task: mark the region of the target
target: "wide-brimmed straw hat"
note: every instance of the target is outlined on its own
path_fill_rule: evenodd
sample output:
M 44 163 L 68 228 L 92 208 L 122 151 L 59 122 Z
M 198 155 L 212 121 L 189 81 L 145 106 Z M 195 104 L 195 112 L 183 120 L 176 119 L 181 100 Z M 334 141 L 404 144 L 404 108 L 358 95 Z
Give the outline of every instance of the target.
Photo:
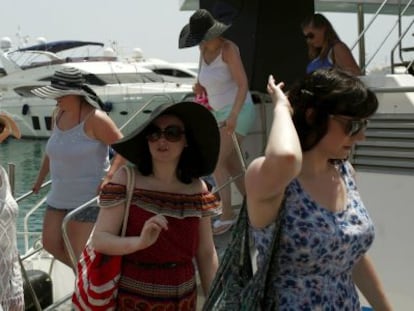
M 21 137 L 21 133 L 15 121 L 9 116 L 3 113 L 0 113 L 0 142 L 1 142 L 11 135 L 18 139 Z
M 51 79 L 51 84 L 47 86 L 37 88 L 32 90 L 32 93 L 42 98 L 46 98 L 57 99 L 57 98 L 69 95 L 77 95 L 85 97 L 86 101 L 93 106 L 101 110 L 103 106 L 102 102 L 98 96 L 90 87 L 85 84 L 85 80 L 82 74 L 78 69 L 71 67 L 66 67 L 56 71 Z
M 222 35 L 230 26 L 216 20 L 210 13 L 210 12 L 204 9 L 199 9 L 191 16 L 188 24 L 184 26 L 180 33 L 179 40 L 179 48 L 183 48 L 195 46 L 201 42 L 213 39 Z
M 112 145 L 114 150 L 129 161 L 137 165 L 145 152 L 144 147 L 147 143 L 146 133 L 146 129 L 155 119 L 161 115 L 173 115 L 179 118 L 184 124 L 187 140 L 190 136 L 195 149 L 199 151 L 199 176 L 193 176 L 198 177 L 209 175 L 214 171 L 218 159 L 220 143 L 220 136 L 217 121 L 210 111 L 201 105 L 194 102 L 182 102 L 173 104 L 169 103 L 160 105 L 151 111 L 146 110 L 141 113 L 146 114 L 144 120 L 136 130 L 116 143 Z

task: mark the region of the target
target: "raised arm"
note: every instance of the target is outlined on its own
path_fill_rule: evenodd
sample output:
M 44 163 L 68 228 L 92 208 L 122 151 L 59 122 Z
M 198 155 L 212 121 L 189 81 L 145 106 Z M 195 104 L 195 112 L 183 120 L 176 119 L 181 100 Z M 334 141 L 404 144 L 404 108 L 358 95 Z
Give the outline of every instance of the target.
M 282 90 L 283 83 L 275 84 L 274 78 L 270 75 L 268 83 L 268 91 L 271 96 L 274 105 L 273 116 L 273 120 L 264 156 L 255 159 L 248 167 L 245 177 L 249 218 L 252 225 L 256 227 L 263 227 L 273 222 L 277 216 L 286 186 L 292 179 L 298 175 L 301 169 L 302 157 L 302 153 L 298 136 L 292 120 L 291 113 L 292 109 L 288 100 Z
M 44 180 L 48 174 L 49 172 L 49 158 L 46 153 L 43 158 L 41 166 L 36 180 L 32 188 L 32 190 L 34 193 L 38 193 Z

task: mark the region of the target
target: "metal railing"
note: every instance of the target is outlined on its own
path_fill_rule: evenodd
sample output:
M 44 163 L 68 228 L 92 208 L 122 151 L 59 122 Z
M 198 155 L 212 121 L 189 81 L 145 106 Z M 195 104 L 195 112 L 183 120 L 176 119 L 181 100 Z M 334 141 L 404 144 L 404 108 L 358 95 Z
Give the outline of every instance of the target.
M 399 53 L 401 61 L 403 61 L 401 44 L 402 40 L 408 32 L 412 25 L 414 21 L 401 33 L 402 23 L 402 18 L 413 3 L 414 0 L 410 0 L 403 8 L 398 14 L 397 19 L 391 28 L 388 32 L 384 34 L 383 39 L 367 61 L 365 61 L 365 50 L 364 37 L 366 33 L 372 26 L 374 22 L 385 9 L 387 4 L 389 4 L 389 0 L 384 0 L 378 8 L 369 22 L 364 28 L 359 30 L 359 34 L 356 40 L 351 46 L 351 51 L 359 44 L 360 63 L 361 70 L 364 74 L 368 66 L 383 47 L 397 26 L 399 31 L 399 37 L 396 42 L 391 52 L 391 72 L 394 73 L 395 69 L 394 54 L 396 48 L 399 48 Z M 363 18 L 363 12 L 362 8 L 363 4 L 359 2 L 358 7 L 358 18 L 361 25 Z

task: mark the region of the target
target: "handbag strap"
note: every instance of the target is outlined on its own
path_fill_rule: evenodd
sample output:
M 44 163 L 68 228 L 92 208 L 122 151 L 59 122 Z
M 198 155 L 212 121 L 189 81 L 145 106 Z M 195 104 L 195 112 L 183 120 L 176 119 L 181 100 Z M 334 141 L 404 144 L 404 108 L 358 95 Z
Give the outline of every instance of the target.
M 273 234 L 272 239 L 267 252 L 265 254 L 261 268 L 259 269 L 254 277 L 255 278 L 254 282 L 258 285 L 257 286 L 262 288 L 263 298 L 268 298 L 266 292 L 270 289 L 270 285 L 275 275 L 278 271 L 278 263 L 277 263 L 280 244 L 282 227 L 281 224 L 281 220 L 285 207 L 286 193 L 283 198 L 279 212 L 275 221 L 275 230 Z
M 268 272 L 269 268 L 269 267 L 276 257 L 279 249 L 280 240 L 281 236 L 281 220 L 284 208 L 285 202 L 285 197 L 284 197 L 277 217 L 275 221 L 275 229 L 270 246 L 269 250 L 266 254 L 264 261 L 264 267 L 266 272 Z M 269 277 L 268 273 L 265 274 L 266 278 L 270 278 Z
M 126 195 L 125 208 L 121 234 L 122 237 L 125 236 L 126 232 L 129 213 L 131 203 L 135 187 L 135 171 L 133 167 L 126 165 L 125 165 L 121 168 L 125 169 L 127 178 L 126 189 Z

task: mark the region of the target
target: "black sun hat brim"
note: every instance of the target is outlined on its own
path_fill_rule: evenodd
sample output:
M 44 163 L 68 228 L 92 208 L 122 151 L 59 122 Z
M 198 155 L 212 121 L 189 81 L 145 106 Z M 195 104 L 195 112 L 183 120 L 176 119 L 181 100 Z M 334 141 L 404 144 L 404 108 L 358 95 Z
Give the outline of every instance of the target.
M 139 161 L 140 157 L 143 153 L 140 146 L 142 146 L 142 140 L 146 139 L 144 134 L 145 130 L 158 116 L 166 114 L 174 115 L 181 119 L 184 124 L 186 132 L 191 133 L 194 139 L 195 146 L 200 152 L 200 165 L 201 169 L 199 177 L 212 174 L 215 169 L 218 159 L 220 144 L 220 135 L 216 119 L 211 112 L 202 105 L 192 102 L 182 102 L 173 104 L 163 104 L 151 111 L 146 110 L 146 119 L 133 132 L 116 143 L 112 145 L 113 149 L 130 162 L 136 165 Z
M 203 41 L 207 41 L 223 35 L 231 25 L 227 25 L 221 22 L 217 22 L 203 35 L 198 35 L 191 32 L 189 24 L 185 25 L 182 29 L 180 33 L 179 40 L 179 48 L 181 49 L 195 46 L 199 44 Z

